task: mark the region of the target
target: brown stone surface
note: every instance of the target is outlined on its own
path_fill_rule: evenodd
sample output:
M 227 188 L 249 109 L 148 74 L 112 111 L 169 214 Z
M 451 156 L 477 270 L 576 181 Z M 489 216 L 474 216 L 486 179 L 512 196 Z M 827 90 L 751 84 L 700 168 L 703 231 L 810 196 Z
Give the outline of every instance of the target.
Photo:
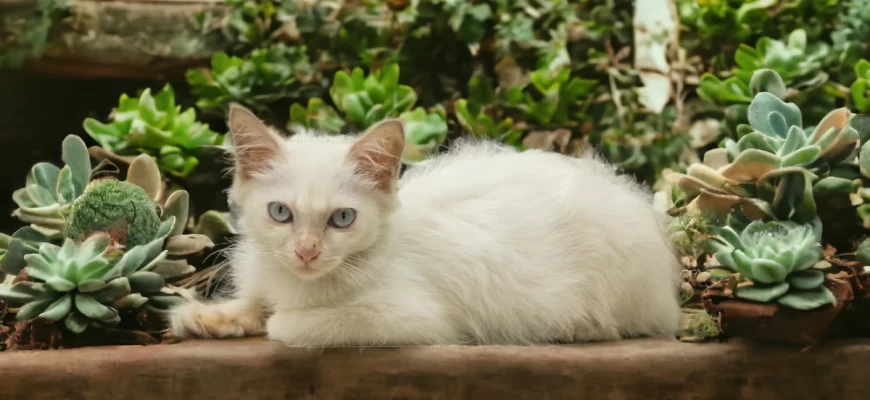
M 753 348 L 736 342 L 721 344 L 691 344 L 662 340 L 641 340 L 569 346 L 526 347 L 337 348 L 315 351 L 286 347 L 260 338 L 222 341 L 190 341 L 177 344 L 142 347 L 112 347 L 34 352 L 0 352 L 0 375 L 3 383 L 0 399 L 182 399 L 186 400 L 241 399 L 628 399 L 867 399 L 868 386 L 864 378 L 870 358 L 870 341 L 842 341 L 804 350 L 794 347 Z

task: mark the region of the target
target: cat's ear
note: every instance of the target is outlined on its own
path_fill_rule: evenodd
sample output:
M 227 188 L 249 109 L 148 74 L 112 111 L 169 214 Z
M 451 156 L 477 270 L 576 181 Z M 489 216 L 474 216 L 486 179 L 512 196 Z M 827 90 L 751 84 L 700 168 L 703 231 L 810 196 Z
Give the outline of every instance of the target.
M 401 159 L 405 143 L 405 136 L 403 124 L 399 119 L 387 119 L 377 123 L 369 128 L 356 142 L 352 147 L 349 153 L 349 161 L 355 163 L 357 172 L 376 182 L 378 190 L 391 191 L 393 183 L 398 177 L 401 167 Z
M 279 149 L 279 138 L 257 117 L 251 111 L 233 102 L 229 107 L 228 125 L 234 150 L 236 175 L 244 179 L 250 179 L 255 173 L 267 171 L 270 161 L 278 155 Z

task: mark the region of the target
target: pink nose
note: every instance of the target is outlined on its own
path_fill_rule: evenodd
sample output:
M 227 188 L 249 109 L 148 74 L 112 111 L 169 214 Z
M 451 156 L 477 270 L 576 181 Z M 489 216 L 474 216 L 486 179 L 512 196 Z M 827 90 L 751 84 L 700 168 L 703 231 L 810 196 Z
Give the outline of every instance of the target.
M 315 259 L 320 255 L 321 251 L 316 248 L 307 248 L 309 249 L 304 249 L 300 251 L 299 249 L 295 250 L 296 254 L 303 262 L 307 264 Z

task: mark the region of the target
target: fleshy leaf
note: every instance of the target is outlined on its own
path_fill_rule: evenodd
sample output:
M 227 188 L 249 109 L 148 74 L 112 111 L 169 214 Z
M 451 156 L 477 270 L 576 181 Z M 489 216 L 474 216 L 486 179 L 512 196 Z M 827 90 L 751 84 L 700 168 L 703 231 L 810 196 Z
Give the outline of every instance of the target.
M 798 310 L 812 310 L 823 306 L 835 304 L 836 300 L 833 294 L 826 286 L 821 286 L 815 290 L 803 291 L 794 290 L 779 298 L 778 302 L 783 305 Z
M 768 302 L 785 294 L 789 289 L 789 284 L 785 282 L 781 282 L 773 285 L 763 285 L 757 284 L 739 288 L 735 291 L 735 295 L 741 298 L 759 302 Z

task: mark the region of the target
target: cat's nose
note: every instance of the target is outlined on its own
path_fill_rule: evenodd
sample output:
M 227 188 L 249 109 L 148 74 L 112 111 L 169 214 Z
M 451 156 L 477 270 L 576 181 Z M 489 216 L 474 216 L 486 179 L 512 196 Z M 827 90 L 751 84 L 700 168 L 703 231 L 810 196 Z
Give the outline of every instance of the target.
M 295 251 L 297 256 L 306 264 L 314 260 L 319 256 L 321 252 L 318 248 L 314 247 L 303 249 L 296 249 Z

